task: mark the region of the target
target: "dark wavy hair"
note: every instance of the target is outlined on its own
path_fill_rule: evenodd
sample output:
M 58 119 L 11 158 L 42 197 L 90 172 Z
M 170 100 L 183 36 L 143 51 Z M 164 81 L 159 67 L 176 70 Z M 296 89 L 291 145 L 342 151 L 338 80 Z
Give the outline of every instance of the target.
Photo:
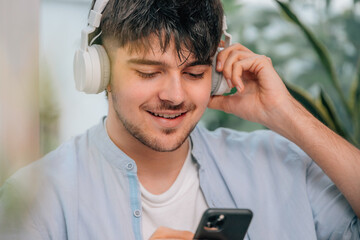
M 171 41 L 173 41 L 180 59 L 188 57 L 183 54 L 183 50 L 185 49 L 191 52 L 197 60 L 204 61 L 208 61 L 215 53 L 220 41 L 222 32 L 223 7 L 220 0 L 110 0 L 104 11 L 100 26 L 102 33 L 99 41 L 103 43 L 108 39 L 118 47 L 130 47 L 130 51 L 135 50 L 151 49 L 151 37 L 158 37 L 161 49 L 165 53 Z M 92 6 L 93 8 L 95 0 L 93 0 Z

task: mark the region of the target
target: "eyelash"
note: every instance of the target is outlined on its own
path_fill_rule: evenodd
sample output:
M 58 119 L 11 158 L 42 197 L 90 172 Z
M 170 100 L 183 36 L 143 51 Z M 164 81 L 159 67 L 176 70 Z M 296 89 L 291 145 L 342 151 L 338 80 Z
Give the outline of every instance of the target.
M 185 73 L 196 79 L 202 79 L 204 75 L 204 73 L 197 74 L 187 73 Z
M 143 78 L 151 78 L 155 77 L 158 73 L 159 72 L 150 73 L 146 73 L 138 71 L 136 71 L 139 76 Z M 184 73 L 187 74 L 191 77 L 197 79 L 202 79 L 204 75 L 204 73 L 196 74 L 194 74 L 186 72 Z
M 143 78 L 151 78 L 155 76 L 156 76 L 157 72 L 151 73 L 146 73 L 138 71 L 136 71 L 139 76 Z

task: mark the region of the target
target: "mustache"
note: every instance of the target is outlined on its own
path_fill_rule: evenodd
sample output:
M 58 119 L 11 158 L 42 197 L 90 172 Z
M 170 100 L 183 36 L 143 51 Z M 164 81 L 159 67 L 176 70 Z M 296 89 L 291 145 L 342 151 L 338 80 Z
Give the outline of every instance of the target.
M 176 105 L 172 104 L 171 102 L 165 101 L 161 101 L 159 104 L 155 105 L 149 105 L 147 104 L 143 106 L 143 108 L 149 111 L 167 111 L 165 110 L 172 111 L 182 111 L 184 112 L 193 110 L 196 108 L 195 104 L 187 104 L 183 102 L 183 103 Z

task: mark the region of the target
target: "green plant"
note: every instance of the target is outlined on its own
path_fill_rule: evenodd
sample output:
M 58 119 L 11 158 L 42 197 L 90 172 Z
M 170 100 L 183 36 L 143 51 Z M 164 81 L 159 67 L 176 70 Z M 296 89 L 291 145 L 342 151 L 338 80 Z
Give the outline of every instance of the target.
M 312 97 L 309 93 L 293 84 L 287 83 L 287 86 L 291 94 L 300 102 L 315 116 L 326 125 L 353 144 L 358 147 L 360 147 L 360 57 L 358 57 L 356 70 L 353 81 L 351 85 L 350 92 L 347 97 L 342 88 L 332 59 L 327 49 L 323 43 L 319 41 L 313 32 L 307 27 L 302 22 L 296 15 L 289 5 L 279 0 L 275 0 L 281 9 L 285 17 L 297 26 L 298 26 L 309 42 L 312 48 L 318 57 L 327 75 L 327 79 L 329 84 L 333 89 L 336 94 L 329 95 L 320 84 L 320 93 L 317 98 Z
M 360 46 L 360 22 L 355 10 L 360 1 L 354 1 L 352 6 L 333 12 L 335 0 L 326 0 L 314 2 L 298 0 L 289 0 L 289 4 L 276 0 L 275 7 L 247 4 L 240 5 L 235 0 L 223 0 L 228 19 L 229 31 L 233 36 L 235 42 L 240 42 L 255 52 L 267 55 L 273 60 L 274 66 L 283 78 L 293 96 L 298 100 L 317 118 L 336 132 L 358 147 L 360 143 L 360 62 L 359 54 Z M 227 127 L 244 131 L 250 131 L 264 127 L 215 110 L 209 110 L 204 114 L 203 123 L 210 129 L 215 129 L 219 127 Z M 308 21 L 306 26 L 290 7 L 290 5 L 303 13 L 311 13 L 314 21 Z M 279 14 L 276 4 L 280 7 L 283 14 Z M 285 22 L 283 17 L 289 20 Z M 291 27 L 292 23 L 296 27 Z

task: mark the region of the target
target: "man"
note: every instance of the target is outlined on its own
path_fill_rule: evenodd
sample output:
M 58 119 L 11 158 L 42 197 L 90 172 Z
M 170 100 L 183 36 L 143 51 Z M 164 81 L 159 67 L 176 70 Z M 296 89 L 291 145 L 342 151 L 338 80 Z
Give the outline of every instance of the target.
M 7 224 L 7 229 L 1 229 L 0 239 L 191 239 L 204 210 L 209 207 L 248 208 L 254 212 L 254 217 L 247 234 L 246 239 L 360 239 L 360 151 L 324 126 L 292 98 L 267 57 L 256 54 L 240 44 L 235 44 L 221 51 L 217 57 L 217 70 L 223 73 L 229 85 L 237 88 L 238 92 L 230 96 L 210 96 L 212 59 L 220 42 L 223 14 L 220 1 L 210 0 L 157 0 L 110 0 L 104 11 L 101 23 L 101 40 L 110 58 L 111 66 L 111 79 L 107 87 L 109 106 L 108 116 L 84 134 L 71 140 L 40 160 L 16 173 L 2 188 L 0 213 L 6 213 L 8 195 L 15 195 L 20 203 L 21 227 Z M 263 124 L 272 130 L 243 133 L 225 129 L 210 132 L 196 125 L 207 107 L 221 110 L 248 120 Z M 18 198 L 21 192 L 29 193 L 31 175 L 36 175 L 40 191 L 25 202 Z

